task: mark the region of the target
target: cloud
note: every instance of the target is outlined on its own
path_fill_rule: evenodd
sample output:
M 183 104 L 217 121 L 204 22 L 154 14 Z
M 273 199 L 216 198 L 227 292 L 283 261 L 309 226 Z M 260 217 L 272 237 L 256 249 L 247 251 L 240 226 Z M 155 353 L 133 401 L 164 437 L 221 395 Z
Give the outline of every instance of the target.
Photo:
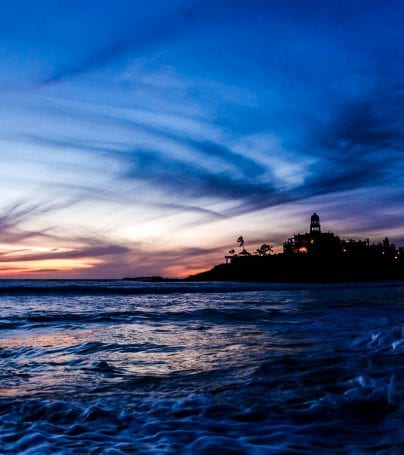
M 3 244 L 8 243 L 13 245 L 30 240 L 35 240 L 40 239 L 43 241 L 52 242 L 62 240 L 56 233 L 56 227 L 48 225 L 42 228 L 34 229 L 26 227 L 33 224 L 37 219 L 53 213 L 57 213 L 75 205 L 79 199 L 70 197 L 59 200 L 47 201 L 43 201 L 34 203 L 22 200 L 16 202 L 4 208 L 0 214 L 0 240 Z M 22 251 L 20 249 L 15 251 Z
M 225 200 L 232 200 L 245 199 L 253 201 L 265 197 L 275 199 L 281 196 L 271 183 L 262 183 L 257 180 L 257 175 L 253 174 L 247 177 L 244 169 L 238 169 L 243 177 L 233 176 L 231 172 L 210 169 L 204 166 L 204 161 L 192 163 L 166 156 L 157 152 L 151 151 L 135 150 L 131 157 L 131 166 L 125 177 L 147 182 L 158 187 L 168 189 L 179 198 L 183 197 L 192 198 L 215 198 Z
M 242 154 L 228 143 L 237 143 L 237 136 L 219 135 L 214 139 L 201 137 L 202 128 L 198 133 L 181 129 L 175 131 L 171 128 L 154 122 L 151 115 L 134 120 L 124 115 L 119 116 L 104 112 L 81 112 L 82 118 L 104 124 L 112 124 L 130 131 L 139 131 L 146 135 L 143 140 L 148 148 L 141 149 L 133 144 L 129 137 L 121 141 L 94 141 L 63 136 L 20 135 L 20 139 L 33 142 L 51 148 L 70 149 L 86 152 L 90 156 L 100 154 L 121 165 L 123 182 L 131 180 L 146 183 L 151 189 L 148 205 L 173 210 L 194 212 L 206 216 L 206 220 L 223 218 L 322 195 L 351 190 L 369 185 L 376 179 L 387 183 L 393 170 L 398 173 L 400 166 L 396 156 L 402 149 L 403 129 L 401 114 L 403 107 L 402 87 L 396 86 L 380 92 L 376 91 L 355 99 L 350 98 L 330 105 L 328 115 L 319 128 L 315 125 L 302 149 L 289 149 L 287 159 L 291 160 L 303 153 L 314 159 L 305 178 L 285 188 L 269 164 L 271 153 L 277 153 L 269 149 L 265 158 L 266 164 L 248 155 L 248 149 Z M 232 202 L 234 207 L 219 211 L 200 206 L 200 200 L 205 199 Z M 100 197 L 100 192 L 83 189 L 82 197 Z M 165 193 L 164 201 L 153 201 L 155 190 Z M 102 193 L 106 198 L 118 199 L 118 196 L 104 188 Z M 78 112 L 66 111 L 67 115 L 74 116 Z M 127 199 L 135 203 L 137 198 Z
M 29 270 L 29 273 L 43 273 L 47 274 L 52 273 L 57 273 L 62 272 L 63 274 L 63 270 L 55 268 L 50 268 L 46 269 L 39 269 Z M 3 268 L 2 270 L 4 270 Z
M 146 248 L 142 246 L 133 247 L 129 254 L 113 258 L 108 258 L 108 261 L 100 264 L 96 264 L 92 269 L 87 272 L 88 276 L 103 277 L 144 276 L 158 275 L 169 276 L 177 275 L 187 276 L 194 270 L 201 270 L 201 268 L 207 268 L 213 263 L 223 256 L 224 252 L 223 247 L 212 247 L 208 248 L 194 247 L 180 247 L 167 249 L 159 248 L 160 249 Z
M 52 84 L 67 79 L 72 78 L 84 73 L 91 71 L 109 64 L 129 53 L 137 55 L 146 49 L 152 46 L 163 43 L 167 44 L 173 37 L 188 29 L 191 25 L 195 25 L 201 20 L 208 17 L 204 12 L 209 10 L 208 5 L 199 1 L 197 2 L 188 2 L 172 11 L 159 16 L 152 23 L 140 22 L 134 14 L 135 20 L 127 25 L 106 45 L 93 52 L 86 58 L 71 65 L 61 66 L 55 70 L 50 76 L 42 80 L 39 85 L 42 86 Z
M 25 254 L 21 255 L 21 254 L 10 253 L 0 259 L 0 263 L 11 262 L 45 261 L 49 260 L 62 259 L 98 258 L 99 257 L 113 255 L 119 255 L 127 253 L 131 250 L 127 247 L 116 245 L 98 245 L 100 246 L 78 248 L 66 251 L 55 251 L 54 249 L 50 251 L 38 253 Z
M 315 191 L 323 193 L 350 190 L 376 184 L 389 184 L 392 178 L 401 182 L 404 170 L 401 157 L 403 151 L 404 127 L 404 99 L 402 87 L 390 87 L 390 90 L 378 91 L 357 99 L 349 100 L 341 104 L 329 122 L 323 125 L 320 131 L 314 131 L 311 145 L 321 159 L 310 182 Z
M 56 202 L 34 203 L 22 201 L 15 202 L 4 209 L 0 215 L 0 233 L 4 234 L 11 229 L 18 227 L 21 224 L 36 216 L 48 213 L 53 211 L 62 209 L 72 205 L 75 201 L 69 199 L 64 201 Z M 45 234 L 45 230 L 40 232 Z
M 328 153 L 333 151 L 337 153 L 336 158 L 343 158 L 349 153 L 349 158 L 363 154 L 368 154 L 373 151 L 394 152 L 403 150 L 403 143 L 404 135 L 403 126 L 404 120 L 403 116 L 404 108 L 404 87 L 391 86 L 386 90 L 374 93 L 368 96 L 346 102 L 340 107 L 334 119 L 324 130 L 321 136 L 322 144 Z
M 209 246 L 231 234 L 241 217 L 252 220 L 251 240 L 263 242 L 274 221 L 271 208 L 284 205 L 283 216 L 294 221 L 296 207 L 309 212 L 323 207 L 328 217 L 343 218 L 349 210 L 349 231 L 372 229 L 399 229 L 404 185 L 403 142 L 404 91 L 402 84 L 402 66 L 397 63 L 403 33 L 393 7 L 335 2 L 313 2 L 309 16 L 303 2 L 224 1 L 174 2 L 156 6 L 150 14 L 147 2 L 122 2 L 96 10 L 86 3 L 83 17 L 66 7 L 67 20 L 55 5 L 44 37 L 30 42 L 30 35 L 38 33 L 28 13 L 31 30 L 19 23 L 20 45 L 38 56 L 38 67 L 26 64 L 28 78 L 41 81 L 42 90 L 8 94 L 1 104 L 3 153 L 8 157 L 3 172 L 3 200 L 16 201 L 0 212 L 1 244 L 19 242 L 29 250 L 0 253 L 2 259 L 19 257 L 18 261 L 77 260 L 91 264 L 87 276 L 117 276 L 131 269 L 146 274 L 169 270 L 170 264 L 193 267 L 220 254 L 220 249 L 188 249 L 180 244 L 182 231 L 194 247 L 198 242 L 197 225 L 214 222 Z M 152 242 L 175 229 L 175 240 L 168 246 Z M 286 223 L 269 240 L 282 241 Z M 338 198 L 344 203 L 331 209 L 326 203 Z M 5 66 L 5 78 L 12 80 L 16 73 Z M 244 92 L 253 98 L 255 103 L 245 103 Z M 85 31 L 75 33 L 76 20 Z M 51 49 L 38 49 L 45 42 Z M 61 88 L 56 82 L 69 80 Z M 14 34 L 3 36 L 13 42 Z M 20 75 L 23 60 L 17 62 Z M 58 26 L 71 23 L 72 29 Z

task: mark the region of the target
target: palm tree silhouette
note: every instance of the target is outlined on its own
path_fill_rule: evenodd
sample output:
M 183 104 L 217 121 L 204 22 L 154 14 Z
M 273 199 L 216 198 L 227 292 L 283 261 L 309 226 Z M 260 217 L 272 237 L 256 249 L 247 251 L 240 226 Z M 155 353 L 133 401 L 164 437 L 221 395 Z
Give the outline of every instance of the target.
M 243 248 L 244 250 L 244 245 L 245 243 L 243 237 L 244 236 L 239 236 L 238 240 L 237 238 L 237 243 L 239 244 L 240 248 Z
M 256 254 L 257 254 L 260 256 L 265 256 L 270 255 L 273 251 L 273 249 L 271 245 L 269 244 L 265 244 L 265 243 L 261 245 L 261 247 L 256 250 Z

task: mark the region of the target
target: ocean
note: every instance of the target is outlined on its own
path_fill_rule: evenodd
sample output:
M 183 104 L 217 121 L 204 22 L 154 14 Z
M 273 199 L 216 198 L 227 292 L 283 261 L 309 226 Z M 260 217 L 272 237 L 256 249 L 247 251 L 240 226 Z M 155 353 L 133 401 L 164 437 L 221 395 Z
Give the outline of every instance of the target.
M 0 286 L 0 453 L 48 454 L 129 454 L 344 454 L 369 453 L 392 454 L 404 453 L 404 285 L 395 283 L 311 285 L 232 283 L 150 283 L 115 281 L 1 281 Z

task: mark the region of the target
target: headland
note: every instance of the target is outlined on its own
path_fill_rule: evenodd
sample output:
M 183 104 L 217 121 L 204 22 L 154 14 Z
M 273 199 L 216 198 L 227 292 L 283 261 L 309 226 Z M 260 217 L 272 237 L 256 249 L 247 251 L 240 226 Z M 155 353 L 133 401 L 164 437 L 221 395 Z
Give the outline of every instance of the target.
M 309 231 L 304 234 L 296 234 L 284 242 L 282 253 L 272 254 L 272 247 L 268 244 L 264 244 L 252 253 L 244 249 L 244 240 L 241 235 L 237 241 L 241 249 L 238 253 L 232 249 L 225 257 L 226 262 L 215 266 L 210 270 L 190 276 L 187 280 L 192 281 L 247 281 L 270 282 L 324 282 L 367 281 L 404 280 L 404 247 L 398 248 L 386 238 L 378 243 L 370 243 L 369 239 L 359 240 L 349 239 L 345 240 L 331 232 L 321 232 L 320 217 L 315 212 L 311 217 Z

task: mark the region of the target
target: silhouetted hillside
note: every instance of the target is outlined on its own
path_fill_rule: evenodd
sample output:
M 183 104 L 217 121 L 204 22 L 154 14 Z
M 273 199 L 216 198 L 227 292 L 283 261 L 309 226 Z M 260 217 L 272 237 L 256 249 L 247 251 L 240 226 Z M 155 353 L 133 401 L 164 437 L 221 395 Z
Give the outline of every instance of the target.
M 234 250 L 230 250 L 230 255 L 226 256 L 226 264 L 217 265 L 210 270 L 189 277 L 188 279 L 204 281 L 219 280 L 286 282 L 299 281 L 363 281 L 386 280 L 404 280 L 404 250 L 390 243 L 387 237 L 379 244 L 370 244 L 369 239 L 361 240 L 342 240 L 336 235 L 330 232 L 325 233 L 321 232 L 320 219 L 316 212 L 311 216 L 310 231 L 304 234 L 296 234 L 284 243 L 283 253 L 272 255 L 272 247 L 268 244 L 264 244 L 252 254 L 245 249 L 244 237 L 240 236 L 237 241 L 241 249 L 239 255 Z
M 231 263 L 218 265 L 207 271 L 189 277 L 188 280 L 203 281 L 259 281 L 274 282 L 325 281 L 329 282 L 344 281 L 402 280 L 404 279 L 404 265 L 402 260 L 394 262 L 390 258 L 367 257 L 354 257 L 350 256 L 342 257 L 318 257 L 306 255 L 295 255 L 291 256 L 281 254 L 265 257 L 251 256 L 234 258 Z

